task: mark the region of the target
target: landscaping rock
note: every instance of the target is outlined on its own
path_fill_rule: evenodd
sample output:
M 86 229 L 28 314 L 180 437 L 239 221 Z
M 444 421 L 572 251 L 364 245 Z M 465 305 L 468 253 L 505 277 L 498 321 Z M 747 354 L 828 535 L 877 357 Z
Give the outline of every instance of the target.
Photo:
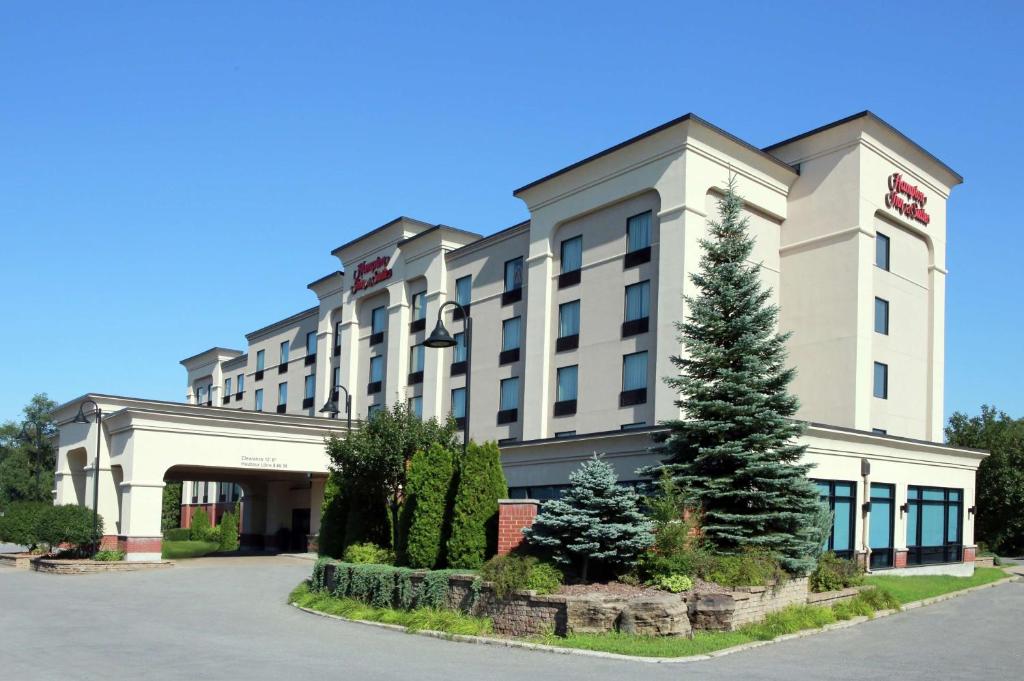
M 692 636 L 687 604 L 679 595 L 666 594 L 662 596 L 649 596 L 632 600 L 627 603 L 620 616 L 618 626 L 619 631 L 623 633 L 648 636 Z
M 596 594 L 590 594 L 583 596 L 573 597 L 567 601 L 567 628 L 570 633 L 603 633 L 613 630 L 627 602 L 625 598 Z

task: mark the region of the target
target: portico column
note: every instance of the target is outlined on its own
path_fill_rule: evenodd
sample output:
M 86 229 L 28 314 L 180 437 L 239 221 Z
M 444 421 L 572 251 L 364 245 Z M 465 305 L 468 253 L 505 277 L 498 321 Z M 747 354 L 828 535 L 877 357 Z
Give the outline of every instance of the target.
M 410 340 L 409 326 L 410 316 L 405 283 L 401 282 L 388 287 L 390 305 L 388 309 L 388 327 L 385 335 L 386 349 L 385 380 L 382 389 L 384 393 L 384 405 L 391 406 L 396 399 L 405 402 L 408 371 Z
M 163 490 L 165 483 L 161 480 L 130 480 L 122 483 L 121 530 L 118 540 L 119 547 L 126 553 L 126 560 L 131 561 L 160 560 L 162 545 L 161 523 Z
M 551 401 L 550 397 L 551 383 L 549 376 L 552 355 L 551 346 L 552 339 L 553 257 L 550 246 L 550 238 L 531 240 L 529 256 L 525 264 L 525 332 L 524 336 L 525 356 L 524 368 L 525 380 L 524 390 L 520 398 L 520 411 L 522 422 L 522 440 L 529 440 L 547 437 Z M 550 234 L 550 230 L 538 230 L 539 234 Z

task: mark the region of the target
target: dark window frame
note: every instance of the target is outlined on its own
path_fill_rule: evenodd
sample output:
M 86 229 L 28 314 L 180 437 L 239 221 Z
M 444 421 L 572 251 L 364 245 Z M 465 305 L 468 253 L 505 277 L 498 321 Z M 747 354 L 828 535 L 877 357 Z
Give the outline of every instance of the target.
M 963 552 L 963 532 L 964 528 L 963 515 L 965 497 L 963 488 L 945 488 L 933 486 L 908 485 L 907 512 L 909 523 L 910 507 L 916 505 L 917 526 L 913 535 L 915 543 L 911 544 L 911 534 L 909 526 L 907 530 L 907 565 L 912 566 L 962 562 Z M 939 546 L 921 546 L 923 527 L 923 507 L 937 505 L 943 506 L 943 544 Z M 952 505 L 958 508 L 957 539 L 952 544 L 947 540 L 949 529 L 949 510 Z M 929 500 L 923 498 L 926 490 L 940 491 L 944 492 L 944 500 Z M 949 498 L 950 492 L 958 492 L 960 499 L 952 501 Z M 911 490 L 919 490 L 919 498 L 911 498 Z M 940 560 L 932 560 L 937 556 Z
M 895 535 L 896 495 L 895 485 L 890 483 L 884 483 L 870 482 L 868 491 L 871 513 L 876 513 L 874 501 L 887 502 L 890 509 L 889 528 L 890 546 L 886 548 L 871 548 L 870 559 L 870 569 L 882 569 L 894 567 L 895 561 Z M 889 497 L 875 497 L 871 488 L 876 487 L 888 487 L 891 493 Z M 868 533 L 870 545 L 870 527 Z
M 821 496 L 821 501 L 828 503 L 834 518 L 835 512 L 835 504 L 837 500 L 850 502 L 849 536 L 851 548 L 847 550 L 834 551 L 834 541 L 835 519 L 829 534 L 827 546 L 827 550 L 833 552 L 839 558 L 853 559 L 856 548 L 856 508 L 859 486 L 857 481 L 832 479 L 820 479 L 812 478 L 811 482 L 818 484 L 829 484 L 829 493 Z M 847 484 L 852 486 L 852 496 L 835 495 L 835 484 Z
M 890 331 L 890 301 L 875 295 L 874 331 L 879 334 L 888 336 Z M 883 329 L 879 329 L 879 303 L 884 303 L 884 312 Z
M 877 399 L 883 399 L 887 400 L 889 397 L 889 364 L 876 361 L 873 364 L 873 397 Z M 878 367 L 883 367 L 882 377 L 881 394 L 879 394 L 879 387 L 877 383 L 878 372 Z

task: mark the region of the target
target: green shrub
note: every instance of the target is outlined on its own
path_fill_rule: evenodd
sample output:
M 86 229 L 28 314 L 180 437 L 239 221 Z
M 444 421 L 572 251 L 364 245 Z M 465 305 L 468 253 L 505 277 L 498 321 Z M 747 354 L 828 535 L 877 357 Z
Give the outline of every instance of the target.
M 325 484 L 324 499 L 321 508 L 321 524 L 318 539 L 318 554 L 341 559 L 345 546 L 345 533 L 348 511 L 348 498 L 344 490 L 344 481 L 339 473 L 331 471 Z
M 172 529 L 168 529 L 163 532 L 163 538 L 168 541 L 188 541 L 190 538 L 190 528 L 173 528 Z
M 237 550 L 240 544 L 239 539 L 239 519 L 237 513 L 233 511 L 224 514 L 218 527 L 219 538 L 219 550 L 222 552 L 228 552 Z
M 394 563 L 394 555 L 389 549 L 383 548 L 372 543 L 366 542 L 367 543 L 353 544 L 345 549 L 343 557 L 344 562 L 356 564 L 379 564 L 390 565 Z
M 815 570 L 810 574 L 809 581 L 811 590 L 815 592 L 822 592 L 838 590 L 862 584 L 864 579 L 864 570 L 856 561 L 837 557 L 833 552 L 829 551 L 820 556 Z
M 190 528 L 190 539 L 196 541 L 212 541 L 211 536 L 213 531 L 208 513 L 202 507 L 196 510 L 191 519 Z
M 673 593 L 679 593 L 690 590 L 693 586 L 693 582 L 691 578 L 685 575 L 676 574 L 673 574 L 660 577 L 655 583 L 655 587 Z
M 532 556 L 513 554 L 492 557 L 481 567 L 480 575 L 483 580 L 492 584 L 496 596 L 500 599 L 507 598 L 513 591 L 535 590 L 539 595 L 556 592 L 563 582 L 564 577 L 559 569 Z
M 93 560 L 105 562 L 116 562 L 124 560 L 126 555 L 124 551 L 116 550 L 102 550 L 93 555 Z
M 94 520 L 92 509 L 70 504 L 50 507 L 43 514 L 40 520 L 38 535 L 40 542 L 45 543 L 52 548 L 64 544 L 69 544 L 75 549 L 81 551 L 87 546 L 91 546 L 103 534 L 103 520 L 100 516 L 97 521 L 96 535 L 93 528 Z
M 766 551 L 751 550 L 738 554 L 714 554 L 704 575 L 699 575 L 704 579 L 727 587 L 752 586 L 764 586 L 781 583 L 789 578 L 788 574 L 782 569 L 778 560 Z
M 447 543 L 447 562 L 450 567 L 475 569 L 479 568 L 489 556 L 494 555 L 497 547 L 497 528 L 498 500 L 507 497 L 508 489 L 500 461 L 500 453 L 496 442 L 478 444 L 470 441 L 465 456 L 459 459 L 457 488 L 452 512 L 451 535 Z
M 444 564 L 444 542 L 450 530 L 450 510 L 452 506 L 455 468 L 453 452 L 439 443 L 434 443 L 425 451 L 418 451 L 412 458 L 407 476 L 408 488 L 402 511 L 402 522 L 404 533 L 405 563 L 414 568 L 437 568 Z
M 21 501 L 8 504 L 0 517 L 0 542 L 5 542 L 27 547 L 30 550 L 34 549 L 41 541 L 39 533 L 41 520 L 53 505 L 43 502 Z

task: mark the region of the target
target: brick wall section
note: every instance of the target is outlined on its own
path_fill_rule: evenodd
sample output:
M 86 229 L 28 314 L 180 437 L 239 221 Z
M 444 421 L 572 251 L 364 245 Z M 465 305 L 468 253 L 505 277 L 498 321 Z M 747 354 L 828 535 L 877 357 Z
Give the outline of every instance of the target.
M 894 568 L 903 568 L 907 567 L 908 551 L 905 549 L 895 549 Z
M 977 551 L 976 547 L 964 547 L 963 552 L 963 562 L 967 563 L 971 563 L 975 562 L 977 555 Z
M 162 537 L 136 537 L 118 536 L 117 549 L 128 553 L 161 553 L 162 549 Z
M 499 500 L 498 535 L 498 542 L 497 551 L 499 555 L 505 555 L 517 548 L 524 540 L 522 529 L 532 526 L 539 508 L 540 502 L 536 500 L 507 500 Z
M 118 535 L 102 535 L 99 546 L 99 550 L 119 550 L 119 539 Z

